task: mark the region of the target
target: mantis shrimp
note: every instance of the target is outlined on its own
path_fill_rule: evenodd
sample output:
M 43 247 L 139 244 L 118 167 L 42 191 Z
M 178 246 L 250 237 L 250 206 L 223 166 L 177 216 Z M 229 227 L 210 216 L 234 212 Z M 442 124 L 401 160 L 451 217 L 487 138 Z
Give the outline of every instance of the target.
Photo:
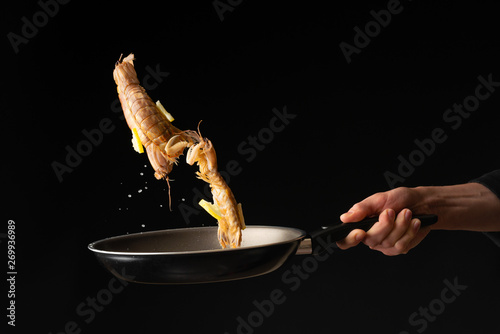
M 218 218 L 218 238 L 219 242 L 223 248 L 230 247 L 235 248 L 240 245 L 242 236 L 240 231 L 245 229 L 245 225 L 241 203 L 237 203 L 233 194 L 224 179 L 218 171 L 216 153 L 212 143 L 209 139 L 202 137 L 198 128 L 198 133 L 190 130 L 186 131 L 194 143 L 186 141 L 182 142 L 180 137 L 174 136 L 171 140 L 179 149 L 182 145 L 189 148 L 186 158 L 186 162 L 192 166 L 196 162 L 200 169 L 196 173 L 199 179 L 209 183 L 214 201 L 219 213 Z
M 171 171 L 179 156 L 183 154 L 184 149 L 189 147 L 185 162 L 192 165 L 196 162 L 199 167 L 198 178 L 209 183 L 216 207 L 220 213 L 218 220 L 218 240 L 222 247 L 239 247 L 241 243 L 241 230 L 245 228 L 241 205 L 237 203 L 231 190 L 217 170 L 216 153 L 210 140 L 202 137 L 200 132 L 195 132 L 191 130 L 182 131 L 172 125 L 168 118 L 152 100 L 140 84 L 133 63 L 135 55 L 131 54 L 122 60 L 120 59 L 115 65 L 113 76 L 116 84 L 120 102 L 129 128 L 139 137 L 140 142 L 146 149 L 148 158 L 155 171 L 155 178 L 164 179 L 168 182 L 168 175 Z
M 122 60 L 116 63 L 113 76 L 116 83 L 120 102 L 128 125 L 131 130 L 135 129 L 143 146 L 145 147 L 150 162 L 155 171 L 155 178 L 160 179 L 165 178 L 168 182 L 168 176 L 179 154 L 172 149 L 168 153 L 165 149 L 169 140 L 176 134 L 182 136 L 182 131 L 176 128 L 158 108 L 140 84 L 133 64 L 134 56 L 135 55 L 131 54 Z M 190 138 L 182 138 L 189 142 Z

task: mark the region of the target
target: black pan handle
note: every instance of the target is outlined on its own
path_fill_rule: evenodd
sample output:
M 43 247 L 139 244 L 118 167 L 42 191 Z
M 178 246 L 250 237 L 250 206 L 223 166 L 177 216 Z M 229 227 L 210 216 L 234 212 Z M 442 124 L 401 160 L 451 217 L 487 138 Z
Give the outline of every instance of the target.
M 357 229 L 361 229 L 367 232 L 375 223 L 379 221 L 378 217 L 373 218 L 368 218 L 358 222 L 349 223 L 345 223 L 337 225 L 332 226 L 322 227 L 321 235 L 330 234 L 332 239 L 335 241 L 343 240 L 352 230 Z M 416 215 L 411 218 L 414 219 L 420 219 L 422 227 L 434 224 L 436 223 L 438 219 L 437 215 L 430 214 L 426 215 Z
M 310 233 L 310 236 L 313 241 L 313 244 L 319 248 L 336 248 L 336 242 L 344 239 L 353 229 L 360 229 L 367 231 L 379 220 L 378 216 L 373 218 L 368 218 L 358 222 L 346 223 L 325 227 L 319 230 Z M 428 214 L 424 215 L 416 215 L 411 218 L 414 219 L 419 219 L 421 222 L 421 227 L 428 226 L 434 224 L 438 221 L 438 216 L 433 214 Z M 321 250 L 317 249 L 315 253 Z

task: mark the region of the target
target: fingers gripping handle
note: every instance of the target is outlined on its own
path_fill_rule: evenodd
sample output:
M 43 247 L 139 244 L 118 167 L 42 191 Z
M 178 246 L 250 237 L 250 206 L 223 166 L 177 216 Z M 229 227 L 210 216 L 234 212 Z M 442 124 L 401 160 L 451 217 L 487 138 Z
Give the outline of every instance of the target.
M 336 246 L 335 242 L 343 239 L 352 231 L 356 229 L 360 229 L 367 231 L 379 220 L 377 216 L 373 218 L 369 218 L 358 222 L 340 224 L 332 226 L 324 227 L 320 230 L 310 233 L 310 236 L 316 246 L 315 253 L 322 252 L 326 249 L 329 249 Z M 438 221 L 438 216 L 433 214 L 429 214 L 425 215 L 416 215 L 412 217 L 421 220 L 421 227 L 428 226 L 434 224 Z
M 325 227 L 320 231 L 317 231 L 318 235 L 312 235 L 313 238 L 320 235 L 325 235 L 329 234 L 334 241 L 338 241 L 344 239 L 349 233 L 355 229 L 361 229 L 367 231 L 379 220 L 377 216 L 373 218 L 369 218 L 358 222 L 350 223 L 345 223 L 337 225 Z M 419 219 L 421 222 L 421 226 L 428 226 L 436 223 L 438 219 L 437 215 L 429 214 L 427 215 L 416 215 L 411 218 L 414 219 Z

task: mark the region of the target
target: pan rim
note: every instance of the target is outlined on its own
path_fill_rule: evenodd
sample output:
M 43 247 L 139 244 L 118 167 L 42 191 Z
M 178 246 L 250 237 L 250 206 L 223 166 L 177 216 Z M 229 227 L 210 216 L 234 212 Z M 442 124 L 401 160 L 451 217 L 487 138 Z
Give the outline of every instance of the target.
M 179 228 L 158 230 L 154 231 L 140 232 L 110 237 L 98 240 L 93 242 L 88 245 L 88 249 L 95 253 L 110 255 L 125 256 L 170 256 L 203 254 L 214 253 L 235 252 L 280 245 L 294 242 L 305 238 L 307 234 L 304 230 L 291 227 L 261 225 L 247 225 L 245 229 L 252 229 L 261 228 L 277 230 L 281 229 L 298 233 L 297 237 L 282 241 L 234 248 L 226 248 L 201 250 L 179 251 L 147 252 L 138 252 L 116 251 L 103 250 L 96 247 L 101 243 L 114 239 L 131 238 L 142 235 L 155 234 L 160 232 L 193 230 L 212 229 L 217 229 L 217 226 L 190 227 L 184 228 Z

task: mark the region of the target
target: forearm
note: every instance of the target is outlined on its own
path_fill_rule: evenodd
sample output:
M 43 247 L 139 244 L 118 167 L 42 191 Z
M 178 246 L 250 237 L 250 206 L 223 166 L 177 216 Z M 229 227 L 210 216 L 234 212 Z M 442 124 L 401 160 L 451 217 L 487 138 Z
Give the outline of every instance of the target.
M 431 229 L 458 230 L 483 231 L 500 231 L 500 199 L 487 188 L 481 184 L 475 183 L 468 183 L 466 184 L 449 186 L 433 187 L 421 187 L 413 188 L 421 200 L 414 210 L 415 212 L 430 213 L 437 214 L 439 218 L 438 222 Z

